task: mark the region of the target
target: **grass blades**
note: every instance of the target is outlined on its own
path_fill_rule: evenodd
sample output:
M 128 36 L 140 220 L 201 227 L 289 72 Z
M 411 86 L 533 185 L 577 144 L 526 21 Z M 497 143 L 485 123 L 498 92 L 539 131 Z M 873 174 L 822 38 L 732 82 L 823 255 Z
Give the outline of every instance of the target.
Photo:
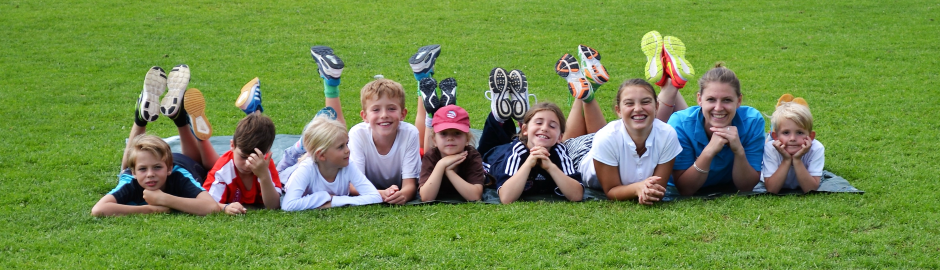
M 0 268 L 221 268 L 231 265 L 259 268 L 393 268 L 725 268 L 940 268 L 932 254 L 940 252 L 938 192 L 940 104 L 935 86 L 940 84 L 939 4 L 934 1 L 743 1 L 615 1 L 586 4 L 562 1 L 402 1 L 383 3 L 367 1 L 205 1 L 133 2 L 109 0 L 47 1 L 0 1 L 0 102 L 0 196 Z M 89 213 L 95 202 L 115 185 L 122 148 L 132 125 L 133 107 L 148 67 L 188 64 L 192 72 L 191 86 L 204 92 L 215 135 L 231 135 L 243 113 L 233 105 L 241 86 L 256 76 L 262 78 L 265 110 L 282 134 L 297 134 L 323 104 L 322 85 L 308 50 L 312 45 L 330 45 L 346 64 L 340 89 L 349 126 L 358 122 L 360 88 L 378 73 L 405 85 L 410 123 L 416 103 L 416 82 L 406 61 L 420 45 L 442 44 L 436 78 L 454 77 L 461 83 L 457 102 L 471 114 L 472 127 L 481 129 L 490 104 L 483 96 L 489 71 L 495 66 L 525 71 L 531 92 L 568 110 L 571 100 L 565 85 L 552 70 L 559 54 L 574 53 L 579 43 L 600 51 L 612 81 L 596 93 L 608 120 L 616 117 L 610 109 L 619 82 L 642 77 L 645 58 L 638 45 L 643 34 L 651 30 L 681 38 L 688 48 L 687 58 L 700 75 L 722 60 L 741 78 L 745 104 L 769 114 L 780 94 L 789 93 L 806 98 L 812 106 L 818 138 L 827 147 L 827 169 L 844 177 L 867 194 L 738 197 L 682 201 L 649 207 L 615 202 L 433 205 L 408 207 L 367 206 L 295 213 L 261 210 L 237 217 L 213 215 L 204 218 L 177 214 L 93 219 Z M 163 117 L 147 127 L 162 138 L 177 134 L 171 121 Z M 695 104 L 696 76 L 681 93 L 690 104 Z

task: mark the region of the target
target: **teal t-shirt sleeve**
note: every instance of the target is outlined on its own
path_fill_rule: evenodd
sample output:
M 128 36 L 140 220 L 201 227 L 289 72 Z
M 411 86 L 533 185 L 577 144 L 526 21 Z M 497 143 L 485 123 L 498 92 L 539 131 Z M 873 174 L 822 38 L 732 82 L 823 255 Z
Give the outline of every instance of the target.
M 749 107 L 749 112 L 748 116 L 752 120 L 748 122 L 746 136 L 745 138 L 740 138 L 742 142 L 748 162 L 757 172 L 760 172 L 762 164 L 764 148 L 765 133 L 764 131 L 765 121 L 759 112 L 755 109 Z
M 682 149 L 680 153 L 675 157 L 674 170 L 685 170 L 691 167 L 696 158 L 695 150 L 693 146 L 691 130 L 688 130 L 687 127 L 683 127 L 682 124 L 681 118 L 685 118 L 679 113 L 682 111 L 673 113 L 667 123 L 675 129 L 678 141 Z

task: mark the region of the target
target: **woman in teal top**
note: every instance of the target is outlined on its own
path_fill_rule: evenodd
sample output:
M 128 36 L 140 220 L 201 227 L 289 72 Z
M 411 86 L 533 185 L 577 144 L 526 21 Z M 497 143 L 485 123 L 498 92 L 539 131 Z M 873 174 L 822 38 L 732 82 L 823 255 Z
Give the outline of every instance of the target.
M 751 191 L 759 181 L 763 150 L 765 121 L 759 111 L 747 106 L 741 106 L 743 97 L 740 91 L 740 83 L 733 71 L 719 65 L 705 73 L 699 81 L 700 89 L 696 95 L 698 106 L 686 108 L 675 108 L 685 103 L 674 102 L 679 99 L 678 90 L 668 91 L 664 88 L 659 97 L 660 102 L 665 103 L 658 115 L 676 130 L 678 138 L 683 150 L 676 158 L 670 185 L 675 185 L 681 195 L 692 195 L 704 187 L 727 185 L 733 184 L 736 189 L 742 191 Z M 661 110 L 675 110 L 670 117 L 670 112 Z M 668 96 L 664 99 L 663 92 Z

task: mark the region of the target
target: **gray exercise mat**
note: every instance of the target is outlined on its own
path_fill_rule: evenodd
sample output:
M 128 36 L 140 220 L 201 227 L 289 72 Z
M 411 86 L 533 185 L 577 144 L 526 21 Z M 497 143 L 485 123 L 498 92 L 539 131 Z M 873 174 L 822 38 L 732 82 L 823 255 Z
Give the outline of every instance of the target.
M 668 187 L 664 201 L 671 201 L 694 198 L 709 199 L 732 195 L 737 196 L 748 196 L 768 194 L 763 183 L 759 183 L 752 192 L 738 192 L 732 187 L 707 188 L 692 196 L 680 196 L 675 187 Z M 862 194 L 865 192 L 854 187 L 845 179 L 828 171 L 824 170 L 819 189 L 810 193 L 851 193 Z M 301 135 L 277 134 L 271 150 L 274 163 L 279 162 L 285 149 L 290 147 L 300 139 Z M 230 150 L 230 141 L 233 136 L 213 136 L 210 140 L 214 148 L 220 155 Z M 555 201 L 564 202 L 568 200 L 563 197 L 553 194 L 543 194 L 545 195 L 524 196 L 518 201 Z M 467 203 L 460 197 L 439 198 L 428 202 L 423 202 L 417 197 L 406 204 L 410 205 L 436 203 Z M 501 204 L 496 189 L 485 188 L 481 203 Z M 608 200 L 603 191 L 585 188 L 583 200 Z M 178 136 L 163 139 L 170 145 L 173 152 L 181 152 L 180 143 Z M 783 190 L 777 195 L 803 195 L 802 190 Z M 470 129 L 478 141 L 482 131 L 477 129 Z

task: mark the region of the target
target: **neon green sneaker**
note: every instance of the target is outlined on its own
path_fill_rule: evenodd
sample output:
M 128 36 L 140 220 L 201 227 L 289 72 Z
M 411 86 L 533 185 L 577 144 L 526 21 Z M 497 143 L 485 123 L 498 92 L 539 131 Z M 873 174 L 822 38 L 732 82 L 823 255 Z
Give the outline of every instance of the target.
M 661 35 L 658 31 L 653 30 L 644 35 L 641 41 L 641 49 L 647 58 L 647 62 L 645 72 L 646 80 L 651 83 L 661 86 L 665 85 L 666 78 L 663 73 L 662 57 L 663 47 L 663 39 Z

